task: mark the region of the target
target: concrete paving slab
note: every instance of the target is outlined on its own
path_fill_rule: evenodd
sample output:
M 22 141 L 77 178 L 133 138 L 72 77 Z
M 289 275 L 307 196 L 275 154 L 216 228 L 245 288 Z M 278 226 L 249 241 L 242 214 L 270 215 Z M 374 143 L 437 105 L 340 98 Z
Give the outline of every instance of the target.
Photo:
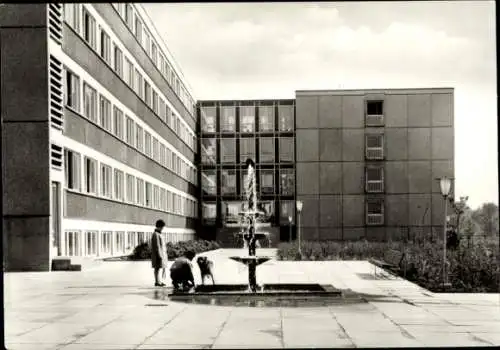
M 259 283 L 293 282 L 298 283 L 328 283 L 344 290 L 344 299 L 328 306 L 291 308 L 285 307 L 261 308 L 200 305 L 172 301 L 164 298 L 169 289 L 152 287 L 153 276 L 149 261 L 106 263 L 90 271 L 46 273 L 4 273 L 6 339 L 11 348 L 28 349 L 88 349 L 245 348 L 398 346 L 455 345 L 458 341 L 472 345 L 500 344 L 500 321 L 494 312 L 500 305 L 500 294 L 470 294 L 460 295 L 431 293 L 403 279 L 380 272 L 386 279 L 371 278 L 374 266 L 365 261 L 331 262 L 285 262 L 271 261 L 259 267 L 257 273 Z M 212 251 L 204 254 L 214 261 L 217 283 L 246 283 L 248 269 L 227 257 L 242 254 L 242 249 Z M 276 251 L 262 249 L 258 255 L 272 255 Z M 195 281 L 200 282 L 199 272 L 195 264 Z M 440 338 L 439 342 L 431 342 L 437 334 Z

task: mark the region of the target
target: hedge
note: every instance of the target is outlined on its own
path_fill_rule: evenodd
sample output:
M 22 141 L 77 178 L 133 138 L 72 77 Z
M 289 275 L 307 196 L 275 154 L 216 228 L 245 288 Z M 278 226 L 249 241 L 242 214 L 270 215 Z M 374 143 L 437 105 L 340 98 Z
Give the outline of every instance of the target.
M 190 240 L 188 241 L 183 241 L 175 243 L 167 242 L 167 252 L 169 260 L 173 260 L 180 256 L 184 255 L 187 250 L 193 250 L 197 254 L 212 250 L 219 249 L 220 245 L 217 241 L 195 240 Z M 133 252 L 129 256 L 129 260 L 142 260 L 151 258 L 151 250 L 149 242 L 143 242 L 134 248 Z

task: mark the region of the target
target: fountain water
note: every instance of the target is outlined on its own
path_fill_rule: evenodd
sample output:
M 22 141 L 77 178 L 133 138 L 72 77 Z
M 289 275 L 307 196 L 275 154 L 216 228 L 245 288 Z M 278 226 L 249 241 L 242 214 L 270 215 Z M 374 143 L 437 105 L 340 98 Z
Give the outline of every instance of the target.
M 267 237 L 267 234 L 263 232 L 256 232 L 257 222 L 257 218 L 261 213 L 257 208 L 257 202 L 255 164 L 252 159 L 247 159 L 246 163 L 248 171 L 247 174 L 246 188 L 247 210 L 239 213 L 242 216 L 246 225 L 246 232 L 244 231 L 242 235 L 248 249 L 248 255 L 236 256 L 229 257 L 231 259 L 240 262 L 248 266 L 248 290 L 255 293 L 259 288 L 256 279 L 256 267 L 261 264 L 271 259 L 271 257 L 256 255 L 256 244 L 258 240 Z

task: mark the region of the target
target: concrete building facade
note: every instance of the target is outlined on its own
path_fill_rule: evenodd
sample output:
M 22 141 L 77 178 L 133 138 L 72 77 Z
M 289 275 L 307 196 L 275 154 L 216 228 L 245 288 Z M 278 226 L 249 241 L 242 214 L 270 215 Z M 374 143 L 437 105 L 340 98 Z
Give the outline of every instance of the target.
M 364 238 L 371 240 L 399 239 L 425 233 L 442 234 L 444 202 L 436 178 L 443 176 L 454 177 L 453 89 L 392 89 L 388 90 L 317 91 L 298 91 L 296 98 L 296 132 L 297 154 L 296 159 L 297 199 L 303 201 L 302 229 L 304 239 L 336 240 L 352 240 Z
M 2 145 L 3 225 L 4 267 L 7 271 L 24 270 L 49 270 L 54 256 L 97 257 L 128 254 L 139 242 L 147 240 L 157 219 L 164 218 L 168 240 L 173 242 L 193 238 L 197 223 L 196 121 L 194 100 L 180 71 L 144 10 L 135 4 L 78 4 L 3 5 L 0 12 Z

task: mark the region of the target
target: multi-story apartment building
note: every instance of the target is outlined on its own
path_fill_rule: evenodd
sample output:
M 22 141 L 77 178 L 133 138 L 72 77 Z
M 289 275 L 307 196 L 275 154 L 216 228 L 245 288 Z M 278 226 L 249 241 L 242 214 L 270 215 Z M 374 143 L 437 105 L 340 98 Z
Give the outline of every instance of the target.
M 431 232 L 437 234 L 442 230 L 444 204 L 436 177 L 454 176 L 454 89 L 420 89 L 297 91 L 294 100 L 227 100 L 195 101 L 179 68 L 141 6 L 127 3 L 0 5 L 0 93 L 3 204 L 2 209 L 4 268 L 8 270 L 49 270 L 53 257 L 98 257 L 127 254 L 140 242 L 147 239 L 156 220 L 164 218 L 168 241 L 187 240 L 196 236 L 218 240 L 229 246 L 236 244 L 234 233 L 240 230 L 238 213 L 244 208 L 245 159 L 251 158 L 256 162 L 258 194 L 264 230 L 269 232 L 272 245 L 295 236 L 298 230 L 305 240 L 395 239 Z M 296 208 L 297 200 L 304 203 L 299 223 Z
M 266 214 L 259 219 L 270 235 L 270 240 L 275 243 L 280 241 L 280 226 L 285 227 L 289 225 L 288 216 L 294 216 L 295 196 L 295 153 L 294 126 L 295 100 L 261 100 L 253 101 L 199 101 L 200 135 L 200 145 L 201 205 L 203 233 L 208 238 L 215 238 L 227 244 L 235 243 L 234 234 L 239 231 L 240 221 L 239 213 L 244 209 L 245 197 L 245 178 L 247 170 L 244 162 L 250 157 L 256 164 L 256 178 L 260 210 Z
M 280 240 L 288 240 L 288 216 L 292 217 L 293 233 L 295 238 L 296 199 L 303 202 L 300 225 L 302 238 L 306 240 L 354 240 L 364 238 L 371 240 L 399 239 L 423 233 L 439 233 L 442 229 L 444 202 L 440 194 L 437 177 L 454 175 L 453 89 L 392 89 L 388 90 L 318 91 L 297 91 L 295 100 L 277 101 L 203 101 L 198 104 L 201 121 L 201 201 L 204 232 L 210 232 L 219 240 L 231 245 L 234 229 L 228 229 L 237 220 L 230 213 L 237 213 L 242 195 L 242 165 L 248 156 L 256 160 L 259 199 L 274 216 L 270 220 L 273 226 L 282 226 Z M 260 125 L 271 120 L 272 130 L 263 130 Z M 270 115 L 265 104 L 275 105 Z M 289 106 L 283 115 L 281 110 L 283 104 Z
M 454 177 L 453 89 L 428 89 L 352 90 L 342 91 L 297 91 L 296 96 L 296 167 L 297 199 L 304 201 L 301 225 L 304 239 L 336 239 L 349 240 L 363 238 L 371 240 L 398 239 L 424 233 L 442 233 L 444 203 L 436 178 L 443 176 Z
M 197 213 L 196 125 L 195 102 L 180 71 L 142 7 L 134 4 L 87 4 L 2 5 L 0 12 L 2 145 L 3 223 L 4 265 L 6 270 L 48 270 L 55 256 L 93 256 L 124 255 L 150 234 L 155 221 L 161 217 L 167 224 L 166 232 L 170 241 L 194 238 Z

